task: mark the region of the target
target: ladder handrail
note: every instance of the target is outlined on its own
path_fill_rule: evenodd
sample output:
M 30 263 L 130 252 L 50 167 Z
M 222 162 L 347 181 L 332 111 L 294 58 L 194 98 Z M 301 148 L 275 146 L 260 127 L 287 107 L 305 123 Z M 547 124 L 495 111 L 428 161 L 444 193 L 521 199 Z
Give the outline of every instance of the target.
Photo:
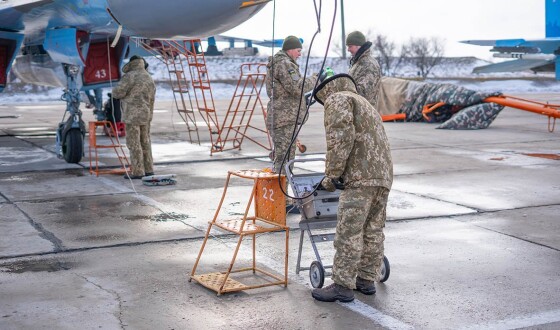
M 222 124 L 222 131 L 219 137 L 215 152 L 229 150 L 225 148 L 227 142 L 232 141 L 233 145 L 231 149 L 240 149 L 243 141 L 246 138 L 269 151 L 273 148 L 269 132 L 266 126 L 266 111 L 260 95 L 265 82 L 266 74 L 266 63 L 243 63 L 240 68 L 240 75 L 232 98 Z M 251 124 L 255 110 L 260 103 L 260 105 L 265 123 L 265 130 Z M 268 146 L 250 137 L 247 132 L 248 128 L 252 128 L 266 134 L 268 141 Z M 233 133 L 233 137 L 229 136 Z M 249 88 L 249 93 L 246 92 Z
M 190 109 L 193 109 L 192 99 L 188 87 L 188 82 L 184 72 L 183 62 L 177 49 L 166 41 L 155 40 L 159 43 L 155 46 L 142 39 L 140 41 L 140 45 L 166 65 L 173 96 L 177 111 L 180 116 L 186 125 L 190 143 L 196 143 L 200 145 L 200 137 L 196 123 L 196 117 L 194 113 L 190 114 L 186 106 L 184 94 L 188 95 L 188 101 L 190 105 Z M 196 132 L 196 141 L 193 142 L 192 130 Z M 173 85 L 175 80 L 177 85 Z M 182 76 L 179 72 L 183 72 Z

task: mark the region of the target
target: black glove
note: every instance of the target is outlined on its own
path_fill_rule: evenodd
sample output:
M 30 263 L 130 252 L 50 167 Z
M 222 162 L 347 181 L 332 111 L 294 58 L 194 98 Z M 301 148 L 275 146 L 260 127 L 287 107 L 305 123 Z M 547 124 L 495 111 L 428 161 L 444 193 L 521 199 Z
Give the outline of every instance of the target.
M 331 192 L 334 192 L 336 189 L 335 184 L 333 179 L 326 177 L 324 177 L 320 183 L 324 190 Z
M 334 186 L 335 184 L 336 189 L 343 190 L 345 189 L 345 186 L 343 181 L 341 180 L 343 179 L 339 179 L 339 180 L 334 181 Z
M 343 190 L 345 189 L 344 184 L 341 179 L 337 180 L 334 180 L 330 178 L 326 177 L 324 177 L 321 182 L 318 183 L 313 186 L 314 189 L 321 190 L 325 190 L 330 192 L 334 192 L 336 189 Z

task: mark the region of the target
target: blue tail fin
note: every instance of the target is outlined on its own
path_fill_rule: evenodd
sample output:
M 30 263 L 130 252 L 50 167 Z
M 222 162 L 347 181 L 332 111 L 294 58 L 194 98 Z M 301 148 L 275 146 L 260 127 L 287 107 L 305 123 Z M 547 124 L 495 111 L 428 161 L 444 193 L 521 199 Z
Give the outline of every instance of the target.
M 545 25 L 546 33 L 546 37 L 560 37 L 560 0 L 546 0 L 545 7 L 545 11 L 546 27 Z

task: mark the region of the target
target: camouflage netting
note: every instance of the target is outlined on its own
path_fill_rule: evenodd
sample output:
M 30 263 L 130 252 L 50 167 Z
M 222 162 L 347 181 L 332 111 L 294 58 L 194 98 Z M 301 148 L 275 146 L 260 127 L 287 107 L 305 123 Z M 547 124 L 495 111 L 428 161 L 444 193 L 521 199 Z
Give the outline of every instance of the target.
M 416 82 L 393 78 L 383 77 L 380 99 L 378 106 L 381 114 L 405 113 L 407 116 L 406 121 L 417 122 L 427 121 L 425 122 L 443 123 L 436 128 L 447 129 L 483 129 L 488 127 L 504 107 L 494 103 L 486 103 L 482 101 L 487 97 L 501 95 L 501 92 L 487 93 L 479 92 L 449 84 L 437 84 L 421 82 Z M 442 102 L 446 103 L 425 116 L 422 115 L 423 106 Z

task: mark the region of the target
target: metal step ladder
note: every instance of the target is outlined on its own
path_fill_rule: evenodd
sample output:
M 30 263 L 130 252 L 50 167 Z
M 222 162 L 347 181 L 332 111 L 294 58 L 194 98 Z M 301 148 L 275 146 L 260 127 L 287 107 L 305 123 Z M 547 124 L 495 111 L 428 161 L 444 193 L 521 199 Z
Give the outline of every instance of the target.
M 189 90 L 189 83 L 185 69 L 186 57 L 182 55 L 174 44 L 167 41 L 151 40 L 141 39 L 140 44 L 142 47 L 162 61 L 166 65 L 169 75 L 169 79 L 177 111 L 185 124 L 186 124 L 189 142 L 200 145 L 200 137 L 196 120 L 192 99 Z
M 130 163 L 124 149 L 125 145 L 120 144 L 120 140 L 118 138 L 118 134 L 113 124 L 109 121 L 90 121 L 88 135 L 89 133 L 89 173 L 98 176 L 101 174 L 124 174 L 127 170 L 130 171 Z M 122 168 L 113 169 L 100 169 L 98 160 L 99 156 L 99 149 L 112 149 L 116 154 Z M 100 126 L 111 131 L 113 133 L 109 135 L 109 143 L 105 144 L 99 144 L 96 135 L 96 129 Z
M 203 52 L 197 49 L 201 46 L 201 42 L 198 38 L 191 40 L 184 40 L 178 41 L 172 40 L 166 41 L 171 45 L 175 47 L 180 53 L 186 57 L 191 77 L 191 84 L 195 98 L 197 109 L 201 115 L 207 126 L 209 131 L 211 146 L 215 146 L 215 141 L 220 134 L 221 128 L 218 120 L 215 106 L 211 88 L 211 84 L 208 73 L 205 57 Z M 212 147 L 211 148 L 212 155 Z
M 222 125 L 222 129 L 217 142 L 211 152 L 218 152 L 235 149 L 240 149 L 245 138 L 255 143 L 269 151 L 272 151 L 272 145 L 271 138 L 266 125 L 266 110 L 261 98 L 260 94 L 266 78 L 266 63 L 246 63 L 241 65 L 241 73 L 232 99 Z M 267 141 L 261 142 L 248 134 L 253 133 L 264 133 Z M 257 115 L 262 115 L 262 124 L 258 126 L 252 123 L 254 120 L 255 110 L 257 110 Z

